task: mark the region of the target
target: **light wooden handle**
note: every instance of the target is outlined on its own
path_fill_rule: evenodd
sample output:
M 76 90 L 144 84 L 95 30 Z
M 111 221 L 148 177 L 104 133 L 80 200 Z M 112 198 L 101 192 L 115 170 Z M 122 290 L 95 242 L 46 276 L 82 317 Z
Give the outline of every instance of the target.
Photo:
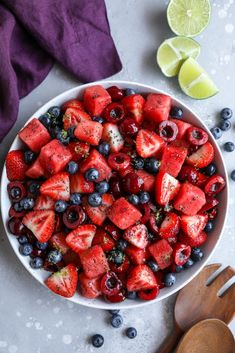
M 169 337 L 166 338 L 161 346 L 157 352 L 158 353 L 172 353 L 173 351 L 176 347 L 180 339 L 183 334 L 183 332 L 179 327 L 178 325 L 175 325 L 174 330 Z

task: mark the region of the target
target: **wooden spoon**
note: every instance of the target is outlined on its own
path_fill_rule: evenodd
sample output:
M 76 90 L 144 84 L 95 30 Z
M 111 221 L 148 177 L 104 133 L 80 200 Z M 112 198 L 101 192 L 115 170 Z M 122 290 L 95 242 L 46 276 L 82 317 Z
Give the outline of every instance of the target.
M 222 286 L 231 278 L 235 275 L 234 269 L 229 266 L 224 269 L 209 285 L 206 284 L 210 276 L 221 267 L 221 264 L 214 264 L 207 266 L 187 285 L 179 292 L 176 300 L 174 312 L 174 328 L 172 334 L 163 343 L 157 353 L 171 353 L 177 344 L 183 333 L 196 323 L 202 320 L 212 318 L 216 318 L 221 320 L 227 324 L 232 320 L 235 310 L 235 282 L 219 297 L 217 293 Z
M 226 353 L 235 353 L 235 343 L 234 338 L 232 333 L 228 327 L 223 321 L 216 319 L 208 319 L 199 322 L 190 329 L 186 333 L 181 340 L 177 348 L 176 353 L 197 353 L 201 352 Z

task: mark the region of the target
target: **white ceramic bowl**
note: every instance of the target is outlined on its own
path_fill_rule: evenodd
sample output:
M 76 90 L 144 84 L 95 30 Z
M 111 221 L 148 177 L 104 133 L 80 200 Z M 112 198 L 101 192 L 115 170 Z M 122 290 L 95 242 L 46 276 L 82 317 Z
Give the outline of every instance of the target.
M 210 234 L 207 241 L 203 247 L 204 257 L 202 261 L 195 264 L 192 268 L 177 274 L 177 279 L 176 283 L 173 287 L 161 289 L 159 296 L 154 300 L 150 301 L 130 300 L 125 300 L 124 302 L 115 304 L 107 303 L 101 298 L 93 300 L 87 299 L 77 293 L 73 298 L 68 299 L 75 303 L 95 308 L 110 309 L 133 308 L 142 306 L 159 301 L 173 294 L 190 282 L 200 271 L 208 261 L 212 255 L 221 237 L 226 219 L 228 204 L 228 180 L 224 161 L 222 155 L 218 146 L 215 142 L 210 132 L 201 119 L 179 100 L 172 97 L 173 104 L 182 107 L 184 111 L 184 120 L 197 126 L 201 127 L 207 131 L 210 137 L 210 141 L 213 145 L 215 152 L 215 159 L 218 169 L 218 173 L 222 175 L 226 180 L 227 186 L 219 195 L 220 202 L 218 215 L 216 219 L 214 230 Z M 1 182 L 1 209 L 4 226 L 7 236 L 16 255 L 25 267 L 37 281 L 44 285 L 44 279 L 50 274 L 42 270 L 33 270 L 29 265 L 29 258 L 20 255 L 18 249 L 19 245 L 17 240 L 7 229 L 8 212 L 10 203 L 7 192 L 7 188 L 8 180 L 6 174 L 6 169 L 4 164 Z M 73 88 L 57 96 L 35 112 L 33 116 L 38 118 L 41 115 L 51 106 L 60 105 L 72 98 L 81 97 L 85 88 L 94 85 L 93 83 Z M 151 92 L 168 94 L 153 87 L 137 83 L 124 81 L 103 81 L 94 83 L 100 84 L 106 88 L 113 85 L 117 85 L 121 88 L 132 88 L 141 93 L 146 93 Z M 23 146 L 17 135 L 9 150 L 19 149 Z

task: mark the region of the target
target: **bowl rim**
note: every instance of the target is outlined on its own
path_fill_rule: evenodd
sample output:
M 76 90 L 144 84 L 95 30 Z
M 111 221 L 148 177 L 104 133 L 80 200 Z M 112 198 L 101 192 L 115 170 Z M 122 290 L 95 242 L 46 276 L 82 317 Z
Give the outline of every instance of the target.
M 151 85 L 143 84 L 138 82 L 125 80 L 101 80 L 93 82 L 79 85 L 67 90 L 52 98 L 35 111 L 33 115 L 29 118 L 21 128 L 21 129 L 31 120 L 36 116 L 38 116 L 44 113 L 46 105 L 53 105 L 53 102 L 58 100 L 67 95 L 71 95 L 78 90 L 83 90 L 91 86 L 97 85 L 114 86 L 112 85 L 130 87 L 135 86 L 135 88 L 141 91 L 141 89 L 149 90 L 153 93 L 158 93 L 167 95 L 190 113 L 197 120 L 198 120 L 206 131 L 216 147 L 216 151 L 221 158 L 226 184 L 226 188 L 224 189 L 226 202 L 224 216 L 222 223 L 221 230 L 217 240 L 211 251 L 194 272 L 178 286 L 169 288 L 169 292 L 162 294 L 153 300 L 147 301 L 138 301 L 129 303 L 125 301 L 120 303 L 105 303 L 97 303 L 96 300 L 91 301 L 81 302 L 73 297 L 69 298 L 59 297 L 73 302 L 74 303 L 96 309 L 111 309 L 109 310 L 118 309 L 129 309 L 146 306 L 146 305 L 153 304 L 169 297 L 179 291 L 198 275 L 203 268 L 210 260 L 220 242 L 224 232 L 224 230 L 228 215 L 229 197 L 229 184 L 228 175 L 224 158 L 220 149 L 209 129 L 198 115 L 190 108 L 178 98 L 167 92 Z M 22 260 L 22 256 L 12 245 L 12 235 L 8 230 L 3 216 L 4 192 L 3 187 L 6 177 L 6 160 L 4 160 L 2 171 L 0 186 L 1 214 L 3 225 L 9 242 L 18 259 L 25 268 L 39 283 L 46 287 L 46 285 L 40 279 L 33 269 L 31 270 Z M 13 144 L 18 140 L 18 132 L 10 146 L 7 153 L 13 148 Z

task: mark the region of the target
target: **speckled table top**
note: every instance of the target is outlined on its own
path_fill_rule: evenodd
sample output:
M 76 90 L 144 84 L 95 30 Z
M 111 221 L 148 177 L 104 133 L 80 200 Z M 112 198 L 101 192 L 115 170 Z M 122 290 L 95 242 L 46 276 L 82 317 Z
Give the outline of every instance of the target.
M 132 325 L 138 329 L 138 337 L 134 340 L 130 340 L 125 337 L 122 329 L 111 329 L 108 323 L 109 315 L 104 311 L 86 308 L 56 297 L 34 280 L 27 272 L 14 255 L 1 224 L 0 242 L 0 353 L 73 353 L 96 352 L 89 342 L 89 335 L 99 332 L 105 336 L 105 344 L 98 352 L 111 353 L 131 352 L 153 353 L 170 331 L 172 324 L 172 312 L 174 296 L 161 302 L 138 309 L 123 312 L 125 327 Z M 212 18 L 209 26 L 197 39 L 202 47 L 199 61 L 213 78 L 221 91 L 218 95 L 206 101 L 193 101 L 180 92 L 177 80 L 164 78 L 155 63 L 155 52 L 157 47 L 163 40 L 172 36 L 166 21 L 165 11 L 168 0 L 128 0 L 124 1 L 106 0 L 111 29 L 123 63 L 123 70 L 112 78 L 137 81 L 155 86 L 180 98 L 202 117 L 209 127 L 217 121 L 219 111 L 225 106 L 229 106 L 235 111 L 234 89 L 235 69 L 235 4 L 233 0 L 212 0 Z M 64 91 L 80 84 L 60 67 L 55 66 L 44 82 L 28 96 L 21 101 L 18 121 L 1 146 L 0 156 L 2 165 L 6 153 L 16 133 L 32 113 L 51 98 Z M 231 183 L 230 211 L 224 235 L 211 261 L 235 265 L 235 216 L 235 183 Z M 235 168 L 235 153 L 224 153 L 225 161 L 229 172 Z M 226 141 L 235 141 L 235 122 L 231 131 L 226 133 L 218 143 L 222 145 Z M 235 325 L 231 325 L 235 333 Z

